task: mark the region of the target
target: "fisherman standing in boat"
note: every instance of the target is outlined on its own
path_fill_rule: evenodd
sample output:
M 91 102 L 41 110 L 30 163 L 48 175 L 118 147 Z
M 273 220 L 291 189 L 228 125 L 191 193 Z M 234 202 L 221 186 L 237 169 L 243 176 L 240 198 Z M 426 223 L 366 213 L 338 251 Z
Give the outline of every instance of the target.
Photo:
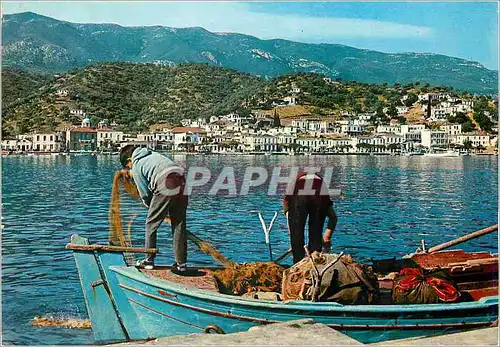
M 173 235 L 173 247 L 175 262 L 171 271 L 178 272 L 186 272 L 187 251 L 186 212 L 189 198 L 184 194 L 185 180 L 184 168 L 165 156 L 151 150 L 132 145 L 125 145 L 120 152 L 120 160 L 126 176 L 130 174 L 136 186 L 143 204 L 148 208 L 145 231 L 145 248 L 156 248 L 157 240 L 157 231 L 164 219 L 170 216 Z M 138 261 L 136 267 L 148 269 L 154 269 L 154 255 L 148 255 L 145 259 Z
M 305 255 L 304 245 L 306 220 L 309 216 L 309 233 L 308 248 L 311 253 L 315 251 L 322 252 L 329 252 L 331 247 L 331 236 L 337 224 L 337 217 L 333 208 L 333 204 L 324 185 L 322 177 L 317 174 L 300 173 L 297 177 L 295 183 L 293 193 L 285 196 L 284 201 L 284 211 L 287 219 L 289 230 L 293 258 L 293 262 L 296 263 L 303 259 Z M 323 233 L 323 227 L 327 216 L 328 218 L 328 223 L 324 236 Z

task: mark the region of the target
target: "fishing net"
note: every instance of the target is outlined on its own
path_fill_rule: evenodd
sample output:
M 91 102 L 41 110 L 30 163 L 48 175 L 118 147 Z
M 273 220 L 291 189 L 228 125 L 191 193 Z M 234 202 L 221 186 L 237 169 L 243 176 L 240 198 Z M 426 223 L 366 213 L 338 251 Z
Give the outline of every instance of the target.
M 275 263 L 266 263 L 262 262 L 238 264 L 231 261 L 209 243 L 199 238 L 188 231 L 187 238 L 196 244 L 202 252 L 212 257 L 218 264 L 223 265 L 222 269 L 213 271 L 213 275 L 221 293 L 241 295 L 252 291 L 273 292 L 280 292 L 282 279 L 283 268 Z M 135 216 L 133 216 L 128 224 L 128 232 L 124 235 L 122 219 L 120 211 L 120 188 L 122 187 L 128 195 L 139 201 L 139 194 L 136 187 L 123 171 L 117 171 L 114 176 L 111 197 L 109 220 L 110 220 L 110 229 L 109 238 L 110 244 L 126 247 L 131 247 L 131 226 Z M 126 254 L 126 259 L 128 264 L 132 264 L 134 259 L 132 254 Z M 170 223 L 170 219 L 166 218 L 166 221 Z
M 89 320 L 85 320 L 81 319 L 65 317 L 43 316 L 35 316 L 31 322 L 32 326 L 39 327 L 48 327 L 71 328 L 91 329 L 91 324 Z
M 114 176 L 111 195 L 111 199 L 109 213 L 109 223 L 110 227 L 109 236 L 109 241 L 111 245 L 118 245 L 124 247 L 131 247 L 131 242 L 130 233 L 126 237 L 123 230 L 122 220 L 120 210 L 120 187 L 123 186 L 126 191 L 132 196 L 138 198 L 138 192 L 134 185 L 127 179 L 122 171 L 117 171 Z
M 380 295 L 377 277 L 370 267 L 355 262 L 350 255 L 344 255 L 326 254 L 315 252 L 310 257 L 306 257 L 283 273 L 282 294 L 283 300 L 298 300 L 321 301 L 337 302 L 345 305 L 352 304 L 367 304 L 376 303 L 379 299 Z M 313 260 L 318 274 L 313 267 L 312 262 Z
M 427 272 L 420 268 L 410 268 L 409 267 L 401 270 L 398 276 L 394 282 L 392 294 L 394 304 L 423 304 L 456 302 L 461 296 L 456 285 L 445 271 L 440 269 Z
M 124 171 L 120 170 L 115 173 L 113 180 L 109 217 L 110 226 L 109 241 L 111 245 L 119 245 L 125 247 L 130 247 L 132 243 L 131 236 L 131 229 L 132 223 L 136 216 L 133 216 L 128 225 L 128 231 L 126 236 L 123 231 L 123 226 L 120 208 L 120 190 L 122 186 L 124 190 L 130 197 L 138 201 L 140 198 L 137 188 L 131 179 L 128 178 Z M 187 237 L 197 245 L 203 253 L 211 256 L 218 264 L 225 265 L 233 264 L 228 258 L 223 255 L 209 243 L 188 232 Z M 165 220 L 170 224 L 170 218 Z M 129 253 L 128 258 L 133 257 Z
M 255 262 L 257 263 L 230 264 L 219 270 L 213 270 L 213 274 L 220 292 L 225 294 L 236 295 L 241 295 L 252 292 L 280 292 L 284 268 L 275 263 L 269 262 Z

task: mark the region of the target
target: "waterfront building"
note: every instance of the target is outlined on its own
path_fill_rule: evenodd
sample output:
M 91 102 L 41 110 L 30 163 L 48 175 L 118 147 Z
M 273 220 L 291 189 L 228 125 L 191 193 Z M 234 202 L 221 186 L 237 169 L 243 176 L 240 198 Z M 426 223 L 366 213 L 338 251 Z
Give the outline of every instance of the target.
M 421 133 L 424 129 L 425 131 L 425 125 L 423 124 L 402 124 L 404 125 L 400 125 L 400 131 L 402 135 L 404 135 L 408 133 Z
M 278 141 L 278 137 L 268 134 L 256 134 L 256 135 L 245 137 L 245 150 L 252 152 L 277 152 L 279 148 Z
M 324 142 L 323 139 L 315 137 L 300 137 L 296 139 L 296 144 L 305 152 L 319 152 L 323 150 L 324 151 L 326 147 Z
M 193 151 L 201 144 L 203 140 L 206 136 L 206 132 L 203 128 L 195 127 L 177 127 L 172 129 L 173 137 L 173 150 L 182 150 Z
M 174 138 L 174 134 L 171 129 L 165 128 L 163 130 L 154 132 L 153 135 L 153 140 L 156 144 L 156 148 L 164 150 L 170 150 L 173 148 Z
M 479 146 L 486 147 L 490 146 L 490 138 L 488 135 L 476 133 L 472 132 L 474 133 L 470 133 L 460 134 L 453 137 L 452 140 L 454 144 L 463 145 L 465 141 L 470 141 L 473 147 L 477 147 Z
M 70 151 L 93 151 L 97 150 L 97 130 L 91 127 L 91 121 L 88 117 L 82 120 L 82 125 L 79 127 L 73 127 L 66 130 L 64 139 L 65 143 L 65 150 Z
M 23 152 L 32 151 L 33 149 L 32 137 L 31 136 L 27 137 L 22 136 L 18 136 L 17 139 L 16 148 L 17 146 L 16 150 L 19 151 Z
M 450 136 L 458 135 L 462 133 L 462 125 L 460 124 L 444 124 L 440 126 L 440 130 L 445 132 Z
M 355 136 L 359 135 L 363 132 L 364 128 L 362 126 L 354 124 L 352 121 L 349 121 L 348 124 L 342 124 L 341 127 L 341 134 L 344 135 L 351 136 Z
M 32 150 L 39 152 L 57 152 L 61 151 L 63 144 L 63 133 L 37 133 L 33 134 L 32 139 Z
M 353 150 L 352 143 L 352 139 L 348 137 L 328 137 L 323 139 L 323 143 L 324 143 L 329 152 L 349 152 Z
M 395 145 L 399 146 L 404 143 L 404 136 L 395 134 L 384 134 L 380 136 L 384 141 L 383 140 L 383 144 L 387 147 L 391 145 Z
M 447 133 L 443 131 L 426 129 L 421 132 L 421 145 L 428 148 L 446 148 L 449 143 L 449 137 Z
M 385 152 L 385 138 L 380 136 L 361 136 L 357 137 L 354 137 L 352 141 L 353 147 L 359 152 L 374 152 L 378 153 Z
M 102 127 L 97 129 L 97 145 L 98 149 L 112 149 L 118 147 L 119 143 L 123 141 L 124 137 L 124 133 L 121 131 L 116 131 L 106 127 Z
M 1 144 L 1 148 L 2 150 L 11 151 L 16 151 L 17 149 L 18 140 L 14 138 L 2 138 Z

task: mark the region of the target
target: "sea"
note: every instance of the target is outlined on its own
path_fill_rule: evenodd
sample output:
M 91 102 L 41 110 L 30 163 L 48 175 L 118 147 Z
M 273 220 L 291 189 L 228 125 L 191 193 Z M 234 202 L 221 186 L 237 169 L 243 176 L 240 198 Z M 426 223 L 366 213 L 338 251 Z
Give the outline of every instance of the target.
M 350 254 L 359 262 L 398 257 L 414 252 L 424 239 L 428 248 L 468 233 L 498 223 L 498 158 L 493 156 L 467 156 L 454 158 L 340 155 L 320 156 L 187 155 L 172 157 L 186 167 L 208 168 L 212 175 L 211 183 L 223 172 L 234 172 L 238 188 L 247 167 L 262 167 L 270 174 L 276 167 L 287 171 L 292 167 L 331 168 L 330 188 L 342 191 L 333 200 L 339 223 L 332 237 L 332 252 Z M 84 236 L 94 243 L 107 243 L 109 228 L 108 216 L 113 174 L 120 169 L 118 155 L 16 156 L 2 157 L 2 339 L 5 344 L 67 345 L 94 344 L 91 330 L 35 327 L 30 324 L 36 315 L 73 319 L 86 319 L 87 315 L 73 256 L 65 247 L 73 233 Z M 289 240 L 282 205 L 282 194 L 269 194 L 267 184 L 250 189 L 249 195 L 242 196 L 221 192 L 216 195 L 207 194 L 207 189 L 195 190 L 189 199 L 187 226 L 190 231 L 211 243 L 226 256 L 237 262 L 269 261 L 269 253 L 258 214 L 262 213 L 267 224 L 277 211 L 279 213 L 270 235 L 274 258 L 289 249 Z M 147 211 L 137 202 L 125 196 L 122 200 L 122 215 L 126 223 L 132 221 L 131 230 L 134 246 L 143 246 L 145 216 Z M 161 226 L 158 236 L 160 252 L 157 263 L 169 265 L 173 262 L 170 226 Z M 497 232 L 460 245 L 464 250 L 498 252 Z M 194 244 L 189 243 L 189 265 L 213 265 L 212 259 L 200 252 Z

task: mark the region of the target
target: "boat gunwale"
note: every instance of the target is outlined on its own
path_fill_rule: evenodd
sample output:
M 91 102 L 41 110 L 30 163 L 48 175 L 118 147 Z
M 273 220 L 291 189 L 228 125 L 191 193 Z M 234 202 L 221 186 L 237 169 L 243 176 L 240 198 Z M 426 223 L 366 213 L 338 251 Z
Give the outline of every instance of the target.
M 221 304 L 250 306 L 259 308 L 263 307 L 296 310 L 315 311 L 364 312 L 382 312 L 393 313 L 397 312 L 406 313 L 467 310 L 482 309 L 497 305 L 498 307 L 498 296 L 492 296 L 484 297 L 476 301 L 472 302 L 429 304 L 389 305 L 343 305 L 338 303 L 332 302 L 277 301 L 237 297 L 230 295 L 204 290 L 194 287 L 190 287 L 168 280 L 146 275 L 141 272 L 134 267 L 118 266 L 110 266 L 111 270 L 121 275 L 146 285 L 152 286 L 161 289 L 170 289 L 178 292 L 183 295 Z
M 492 321 L 482 321 L 478 322 L 446 323 L 430 324 L 407 324 L 403 325 L 391 324 L 382 325 L 364 324 L 327 324 L 329 327 L 337 329 L 362 330 L 376 330 L 399 329 L 413 330 L 418 329 L 466 328 L 476 328 L 489 326 Z M 125 285 L 119 285 L 122 288 L 150 298 L 164 302 L 171 305 L 178 306 L 212 315 L 244 321 L 268 324 L 278 323 L 281 321 L 260 318 L 237 315 L 232 313 L 227 313 L 209 310 L 209 309 L 197 307 L 179 302 L 174 301 L 153 295 Z M 128 300 L 154 312 L 162 314 L 130 298 Z

